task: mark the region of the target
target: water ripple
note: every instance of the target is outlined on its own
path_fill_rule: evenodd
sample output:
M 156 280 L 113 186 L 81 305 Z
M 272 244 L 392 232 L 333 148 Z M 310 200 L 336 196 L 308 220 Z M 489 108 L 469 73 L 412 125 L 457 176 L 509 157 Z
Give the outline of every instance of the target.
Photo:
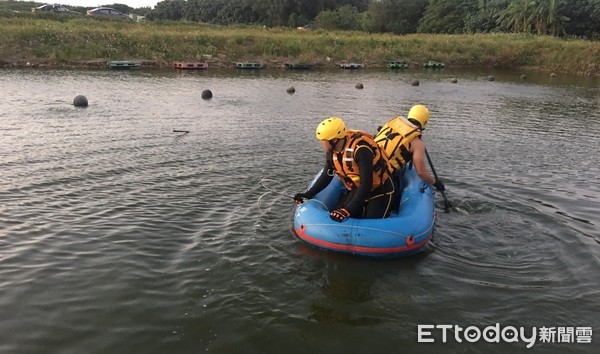
M 63 353 L 240 351 L 263 353 L 286 347 L 293 351 L 336 352 L 342 350 L 396 351 L 400 344 L 411 353 L 425 350 L 415 342 L 416 323 L 454 323 L 462 326 L 500 323 L 529 326 L 584 325 L 597 326 L 600 249 L 598 168 L 600 161 L 591 148 L 600 140 L 597 89 L 499 80 L 493 83 L 464 74 L 456 85 L 445 82 L 452 72 L 422 73 L 422 86 L 411 89 L 405 84 L 418 73 L 363 72 L 357 73 L 247 73 L 234 76 L 211 72 L 194 75 L 171 72 L 49 71 L 7 71 L 0 73 L 0 119 L 0 263 L 0 307 L 4 320 L 0 326 L 0 352 L 59 352 Z M 295 239 L 290 231 L 294 203 L 287 196 L 303 190 L 322 165 L 323 153 L 314 136 L 314 128 L 325 116 L 342 115 L 350 127 L 372 131 L 387 119 L 404 114 L 416 102 L 428 104 L 433 115 L 423 137 L 455 210 L 444 214 L 440 194 L 436 194 L 438 212 L 433 241 L 424 252 L 406 259 L 388 260 L 364 259 L 317 250 Z M 438 351 L 506 352 L 515 348 L 447 345 Z M 85 109 L 73 108 L 69 99 L 76 93 L 86 93 L 91 105 Z M 216 95 L 209 101 L 198 99 L 202 88 L 210 88 Z M 292 80 L 298 90 L 294 96 L 284 92 Z M 365 83 L 365 90 L 354 89 L 357 79 Z M 260 186 L 265 177 L 272 192 Z M 173 133 L 174 128 L 190 131 L 185 134 Z

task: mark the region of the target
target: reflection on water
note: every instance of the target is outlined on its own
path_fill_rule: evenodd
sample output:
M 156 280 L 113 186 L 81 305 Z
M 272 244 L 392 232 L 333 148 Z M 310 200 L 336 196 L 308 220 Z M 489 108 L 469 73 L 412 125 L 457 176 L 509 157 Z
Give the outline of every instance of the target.
M 521 81 L 521 72 L 461 71 L 316 70 L 299 72 L 273 69 L 258 71 L 74 71 L 0 70 L 0 257 L 0 353 L 26 352 L 97 353 L 197 352 L 202 349 L 217 352 L 274 353 L 283 348 L 291 352 L 417 352 L 504 352 L 524 349 L 523 342 L 488 347 L 485 343 L 435 343 L 425 347 L 416 341 L 417 324 L 544 326 L 576 325 L 598 328 L 600 251 L 599 186 L 600 94 L 596 79 L 530 73 Z M 314 128 L 325 116 L 342 116 L 350 128 L 372 132 L 387 119 L 406 113 L 415 103 L 427 104 L 433 114 L 423 137 L 455 210 L 444 214 L 441 196 L 436 195 L 438 212 L 433 240 L 424 252 L 406 259 L 386 260 L 364 259 L 312 249 L 290 235 L 293 204 L 288 196 L 304 189 L 321 165 L 323 152 L 314 138 Z M 593 346 L 546 344 L 533 349 L 545 352 L 585 352 Z M 89 99 L 89 108 L 73 108 L 72 99 L 81 93 Z M 205 88 L 214 92 L 211 101 L 199 97 Z M 415 77 L 422 82 L 417 88 L 409 84 Z M 271 194 L 260 185 L 266 177 Z M 292 96 L 285 91 L 292 85 L 297 90 Z

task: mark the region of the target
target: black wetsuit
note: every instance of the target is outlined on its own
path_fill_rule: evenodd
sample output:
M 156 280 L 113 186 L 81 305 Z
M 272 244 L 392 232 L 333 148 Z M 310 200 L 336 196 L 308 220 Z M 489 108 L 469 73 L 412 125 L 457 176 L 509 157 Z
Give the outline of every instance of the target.
M 354 188 L 341 197 L 339 202 L 337 208 L 345 208 L 353 218 L 383 218 L 388 216 L 392 208 L 392 203 L 394 191 L 394 184 L 391 178 L 388 178 L 383 185 L 372 191 L 371 190 L 373 183 L 373 155 L 369 149 L 362 148 L 355 151 L 354 159 L 359 168 L 360 183 L 358 188 Z M 334 173 L 333 157 L 333 153 L 327 152 L 324 169 L 320 176 L 306 193 L 309 197 L 313 197 L 329 185 Z

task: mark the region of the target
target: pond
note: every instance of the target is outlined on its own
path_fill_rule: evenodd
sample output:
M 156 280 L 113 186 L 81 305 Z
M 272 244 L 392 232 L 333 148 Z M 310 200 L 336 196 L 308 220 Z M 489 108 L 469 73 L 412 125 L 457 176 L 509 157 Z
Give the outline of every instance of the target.
M 534 352 L 597 352 L 600 305 L 600 91 L 597 79 L 535 73 L 470 71 L 311 70 L 302 72 L 271 69 L 257 71 L 207 70 L 199 72 L 157 71 L 31 70 L 0 70 L 0 338 L 0 353 L 241 353 L 488 352 L 527 351 L 528 342 L 520 338 L 489 343 L 483 337 L 464 339 L 489 326 L 523 328 L 527 336 L 537 333 Z M 440 194 L 436 195 L 437 215 L 433 239 L 422 254 L 384 261 L 330 253 L 305 245 L 290 233 L 294 204 L 290 199 L 264 189 L 259 182 L 265 178 L 270 188 L 288 195 L 302 191 L 322 165 L 323 152 L 313 133 L 318 123 L 329 116 L 341 116 L 350 128 L 369 132 L 418 103 L 427 105 L 432 115 L 423 139 L 455 209 L 445 214 Z M 90 106 L 78 109 L 71 104 L 76 95 L 86 95 Z M 201 99 L 202 90 L 212 90 L 212 100 Z M 443 342 L 444 325 L 452 326 Z

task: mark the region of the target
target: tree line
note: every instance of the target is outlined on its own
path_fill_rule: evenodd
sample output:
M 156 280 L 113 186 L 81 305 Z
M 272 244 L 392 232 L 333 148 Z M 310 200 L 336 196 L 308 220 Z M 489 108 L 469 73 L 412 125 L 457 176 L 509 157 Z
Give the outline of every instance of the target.
M 165 0 L 158 3 L 146 16 L 151 20 L 184 20 L 223 25 L 238 24 L 257 24 L 271 27 L 278 26 L 296 27 L 310 25 L 320 28 L 403 34 L 414 33 L 443 33 L 448 34 L 502 32 L 529 33 L 558 36 L 572 36 L 588 38 L 600 38 L 600 0 Z
M 272 27 L 297 27 L 310 26 L 331 30 L 353 30 L 374 33 L 392 33 L 396 34 L 427 33 L 456 34 L 502 32 L 523 33 L 596 39 L 600 38 L 600 0 L 162 0 L 154 8 L 144 7 L 135 9 L 123 4 L 105 5 L 126 13 L 134 13 L 146 16 L 148 20 L 180 20 L 221 25 L 248 24 Z M 0 8 L 21 9 L 27 10 L 41 3 L 9 0 L 3 0 Z M 85 13 L 86 8 L 75 7 L 71 9 Z

